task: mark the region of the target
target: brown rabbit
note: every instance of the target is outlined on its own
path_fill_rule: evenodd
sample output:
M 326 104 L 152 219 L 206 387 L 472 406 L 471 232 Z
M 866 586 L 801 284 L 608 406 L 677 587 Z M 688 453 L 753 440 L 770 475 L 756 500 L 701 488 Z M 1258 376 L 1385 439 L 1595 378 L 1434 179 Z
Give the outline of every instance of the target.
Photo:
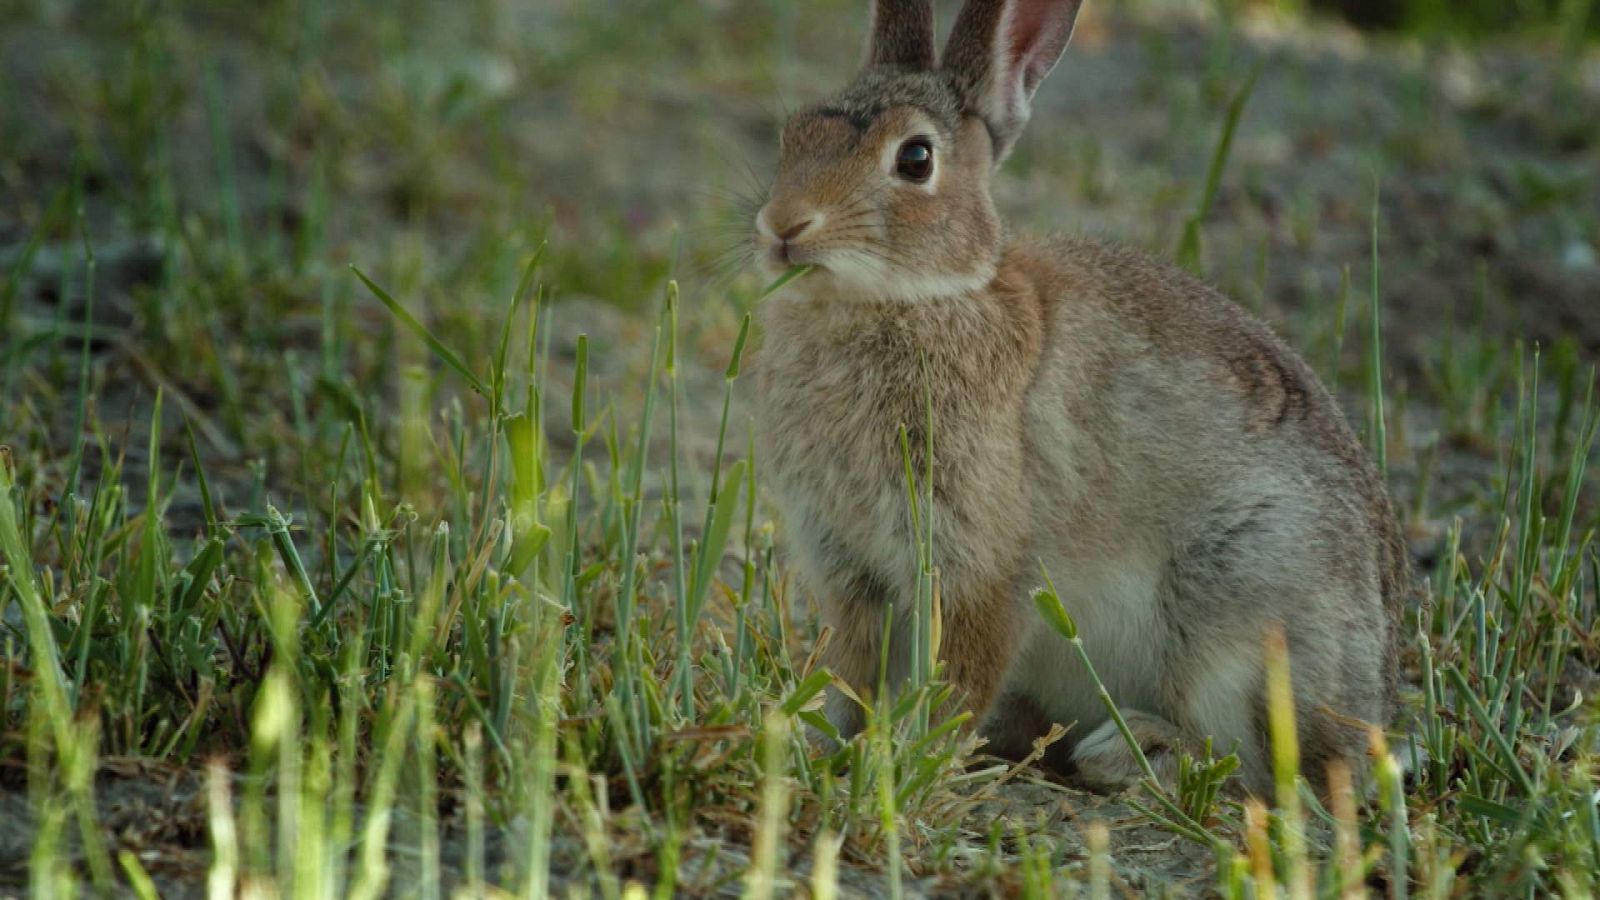
M 1074 723 L 1056 761 L 1095 786 L 1126 785 L 1139 771 L 1070 646 L 1039 620 L 1030 599 L 1043 562 L 1079 625 L 1086 650 L 1143 747 L 1170 773 L 1175 751 L 1212 737 L 1221 751 L 1237 745 L 1244 784 L 1256 792 L 1271 786 L 1263 702 L 1264 638 L 1277 628 L 1287 637 L 1306 776 L 1320 784 L 1328 762 L 1364 750 L 1363 723 L 1386 724 L 1394 707 L 1399 623 L 1408 576 L 1404 550 L 1383 484 L 1316 374 L 1265 326 L 1200 280 L 1137 253 L 1083 240 L 1010 237 L 990 197 L 990 180 L 1029 117 L 1030 98 L 1067 45 L 1081 0 L 971 0 L 960 11 L 941 62 L 936 62 L 931 2 L 878 0 L 866 67 L 845 90 L 794 115 L 783 128 L 778 172 L 755 222 L 757 250 L 775 271 L 800 263 L 816 267 L 761 309 L 758 403 L 765 464 L 783 514 L 788 549 L 835 631 L 826 662 L 858 691 L 875 687 L 887 605 L 892 609 L 890 682 L 907 677 L 916 562 L 897 427 L 907 424 L 916 450 L 932 381 L 935 561 L 942 575 L 943 657 L 949 677 L 998 753 L 1019 754 L 1052 722 Z M 861 711 L 836 691 L 825 710 L 844 734 L 860 729 Z

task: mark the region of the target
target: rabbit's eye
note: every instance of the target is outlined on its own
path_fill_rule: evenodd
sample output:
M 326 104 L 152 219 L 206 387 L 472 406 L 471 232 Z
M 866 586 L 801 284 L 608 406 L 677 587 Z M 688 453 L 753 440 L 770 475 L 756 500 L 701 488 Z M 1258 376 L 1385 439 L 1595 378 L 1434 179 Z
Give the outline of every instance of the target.
M 931 143 L 926 137 L 914 137 L 904 142 L 899 148 L 896 158 L 896 174 L 903 179 L 915 183 L 925 183 L 931 175 L 933 168 L 933 148 Z

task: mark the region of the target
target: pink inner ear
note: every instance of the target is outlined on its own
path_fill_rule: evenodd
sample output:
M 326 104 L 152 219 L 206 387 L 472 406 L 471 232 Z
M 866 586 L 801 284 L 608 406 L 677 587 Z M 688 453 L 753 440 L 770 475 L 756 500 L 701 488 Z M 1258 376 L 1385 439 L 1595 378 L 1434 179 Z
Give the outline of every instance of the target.
M 1050 4 L 1035 2 L 1018 2 L 1013 7 L 1010 25 L 1010 59 L 1014 65 L 1022 63 L 1026 57 L 1036 46 L 1047 23 Z
M 1008 44 L 1007 49 L 1011 70 L 1021 75 L 1024 88 L 1030 95 L 1057 61 L 1071 33 L 1074 2 L 1059 0 L 1017 0 L 1010 5 Z

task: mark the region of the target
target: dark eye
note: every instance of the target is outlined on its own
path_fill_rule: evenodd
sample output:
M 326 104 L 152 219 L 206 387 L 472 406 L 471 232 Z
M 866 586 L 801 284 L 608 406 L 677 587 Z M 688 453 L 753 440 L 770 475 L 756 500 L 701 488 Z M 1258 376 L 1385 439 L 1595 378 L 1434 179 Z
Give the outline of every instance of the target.
M 933 148 L 931 143 L 926 137 L 914 137 L 904 142 L 897 151 L 896 162 L 896 172 L 899 177 L 914 183 L 925 183 L 933 172 Z

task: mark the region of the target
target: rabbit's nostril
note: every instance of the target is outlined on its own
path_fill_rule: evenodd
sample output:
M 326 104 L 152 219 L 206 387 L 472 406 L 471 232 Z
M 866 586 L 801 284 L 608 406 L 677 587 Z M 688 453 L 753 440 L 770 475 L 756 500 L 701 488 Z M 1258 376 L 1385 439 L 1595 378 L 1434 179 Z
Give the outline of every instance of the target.
M 779 239 L 784 242 L 792 241 L 806 231 L 814 223 L 814 218 L 808 218 L 798 223 L 793 225 L 778 233 Z

